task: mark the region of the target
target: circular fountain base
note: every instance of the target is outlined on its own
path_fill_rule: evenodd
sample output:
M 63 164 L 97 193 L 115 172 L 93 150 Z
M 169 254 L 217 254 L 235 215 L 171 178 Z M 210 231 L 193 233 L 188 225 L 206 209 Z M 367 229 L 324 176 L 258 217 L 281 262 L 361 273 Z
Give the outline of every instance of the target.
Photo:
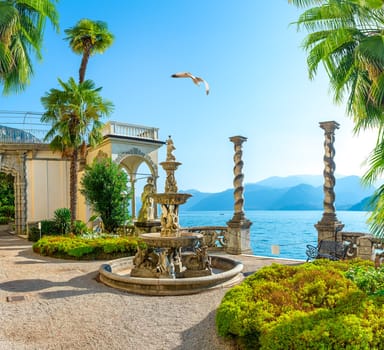
M 157 278 L 131 277 L 130 272 L 133 267 L 133 257 L 125 258 L 114 260 L 102 265 L 99 270 L 99 277 L 101 282 L 111 287 L 133 293 L 147 295 L 186 295 L 199 293 L 217 288 L 230 287 L 240 283 L 243 279 L 242 269 L 244 265 L 240 262 L 229 258 L 211 255 L 211 259 L 212 269 L 213 273 L 207 276 L 180 278 Z

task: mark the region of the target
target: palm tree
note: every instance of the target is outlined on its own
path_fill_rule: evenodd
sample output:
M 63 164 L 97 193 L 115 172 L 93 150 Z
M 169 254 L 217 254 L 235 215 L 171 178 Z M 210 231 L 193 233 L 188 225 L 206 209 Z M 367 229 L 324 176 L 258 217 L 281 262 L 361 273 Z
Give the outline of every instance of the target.
M 100 119 L 104 116 L 109 116 L 113 109 L 113 104 L 109 101 L 102 98 L 99 93 L 102 88 L 96 88 L 94 83 L 90 79 L 78 84 L 71 77 L 67 83 L 59 79 L 58 80 L 62 90 L 56 89 L 51 89 L 41 100 L 43 106 L 46 110 L 41 119 L 42 122 L 51 123 L 52 126 L 45 137 L 45 141 L 50 141 L 51 148 L 57 151 L 61 151 L 63 155 L 69 157 L 71 162 L 70 169 L 70 200 L 71 220 L 72 224 L 76 220 L 77 202 L 78 166 L 79 155 L 86 152 L 86 144 L 93 146 L 99 143 L 102 139 L 101 128 L 104 126 Z
M 22 91 L 29 84 L 30 78 L 33 74 L 32 60 L 30 54 L 34 52 L 39 61 L 42 57 L 41 52 L 43 41 L 43 36 L 46 20 L 49 19 L 54 28 L 58 31 L 58 13 L 55 8 L 54 1 L 46 0 L 0 0 L 0 83 L 3 84 L 3 94 Z
M 288 0 L 299 7 L 311 7 L 301 14 L 296 23 L 299 29 L 304 28 L 309 32 L 302 45 L 308 53 L 307 61 L 310 79 L 314 78 L 322 62 L 330 81 L 330 85 L 336 103 L 342 103 L 346 99 L 347 113 L 353 118 L 355 133 L 367 129 L 377 130 L 377 143 L 368 158 L 369 169 L 363 177 L 363 184 L 373 184 L 384 171 L 384 26 L 384 11 L 382 7 L 383 0 Z M 376 192 L 373 211 L 369 220 L 372 232 L 384 236 L 384 187 Z
M 100 21 L 94 21 L 87 19 L 82 19 L 74 27 L 64 30 L 67 35 L 65 39 L 69 41 L 69 45 L 74 52 L 82 55 L 81 65 L 79 71 L 79 82 L 81 83 L 85 80 L 85 75 L 88 62 L 90 56 L 95 53 L 102 53 L 113 44 L 114 37 L 108 30 L 107 23 Z

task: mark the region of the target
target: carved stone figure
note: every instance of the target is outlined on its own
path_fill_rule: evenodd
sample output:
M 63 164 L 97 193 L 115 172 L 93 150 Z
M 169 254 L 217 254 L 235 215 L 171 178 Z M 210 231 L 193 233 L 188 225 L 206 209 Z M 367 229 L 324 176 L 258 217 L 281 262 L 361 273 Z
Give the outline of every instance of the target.
M 172 153 L 176 148 L 175 147 L 172 138 L 171 140 L 171 136 L 169 136 L 168 140 L 166 142 L 167 148 L 167 152 L 166 161 L 175 161 L 176 158 L 175 157 Z
M 139 212 L 138 217 L 138 221 L 141 222 L 145 222 L 149 220 L 153 220 L 154 218 L 154 202 L 153 197 L 152 197 L 155 192 L 155 190 L 152 177 L 147 178 L 147 184 L 144 186 L 143 191 L 141 197 L 142 206 Z

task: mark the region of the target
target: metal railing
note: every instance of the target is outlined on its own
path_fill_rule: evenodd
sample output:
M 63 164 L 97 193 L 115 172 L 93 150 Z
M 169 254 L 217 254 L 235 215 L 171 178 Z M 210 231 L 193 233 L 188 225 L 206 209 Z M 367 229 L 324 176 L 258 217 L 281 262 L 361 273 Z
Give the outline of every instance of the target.
M 0 144 L 36 144 L 49 143 L 49 141 L 43 141 L 49 129 L 49 125 L 44 125 L 37 120 L 41 114 L 35 113 L 27 120 L 24 114 L 21 112 L 14 112 L 14 116 L 10 111 L 10 116 L 4 112 L 0 111 Z M 107 123 L 106 123 L 102 131 L 103 136 L 107 135 L 128 137 L 137 138 L 145 140 L 158 140 L 158 128 L 143 126 L 112 121 Z M 34 127 L 38 125 L 40 127 Z M 15 114 L 20 113 L 20 115 Z
M 47 125 L 41 123 L 40 118 L 41 120 L 42 113 L 38 112 L 32 112 L 28 111 L 24 112 L 18 111 L 10 111 L 0 110 L 0 144 L 37 144 L 46 143 L 43 140 L 49 129 Z
M 48 143 L 43 141 L 44 138 L 48 130 L 34 129 L 19 129 L 2 126 L 0 124 L 0 144 L 37 144 Z

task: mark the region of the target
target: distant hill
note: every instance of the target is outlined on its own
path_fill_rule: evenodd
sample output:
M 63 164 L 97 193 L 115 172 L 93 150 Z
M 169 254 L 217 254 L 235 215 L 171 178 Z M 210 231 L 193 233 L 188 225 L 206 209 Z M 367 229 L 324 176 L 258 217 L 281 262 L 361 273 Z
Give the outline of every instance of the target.
M 323 175 L 294 175 L 292 176 L 282 177 L 274 176 L 257 182 L 258 185 L 275 188 L 284 188 L 293 187 L 301 184 L 305 184 L 317 187 L 322 185 L 324 181 Z
M 363 187 L 361 184 L 361 179 L 357 176 L 349 176 L 337 179 L 335 188 L 336 192 L 336 205 L 337 209 L 343 210 L 347 210 L 351 207 L 365 198 L 370 197 L 373 193 L 375 189 L 374 187 Z
M 322 191 L 319 190 L 319 187 L 314 187 L 310 185 L 304 184 L 300 184 L 289 189 L 276 201 L 271 209 L 278 210 L 318 210 L 322 208 L 323 198 Z
M 285 177 L 272 177 L 256 183 L 244 184 L 244 210 L 323 210 L 323 177 L 312 175 L 296 175 Z M 375 189 L 374 187 L 366 188 L 360 184 L 360 178 L 357 176 L 345 176 L 337 179 L 335 188 L 336 196 L 335 207 L 339 210 L 367 210 L 365 209 L 357 209 L 359 204 L 363 199 L 371 196 Z M 211 210 L 233 210 L 234 202 L 233 189 L 229 189 L 218 193 L 202 193 L 196 190 L 182 191 L 194 195 L 184 205 L 180 207 L 180 210 L 202 211 Z
M 353 211 L 371 211 L 372 209 L 372 207 L 370 203 L 371 197 L 370 195 L 369 197 L 367 197 L 362 200 L 349 208 L 348 210 Z

